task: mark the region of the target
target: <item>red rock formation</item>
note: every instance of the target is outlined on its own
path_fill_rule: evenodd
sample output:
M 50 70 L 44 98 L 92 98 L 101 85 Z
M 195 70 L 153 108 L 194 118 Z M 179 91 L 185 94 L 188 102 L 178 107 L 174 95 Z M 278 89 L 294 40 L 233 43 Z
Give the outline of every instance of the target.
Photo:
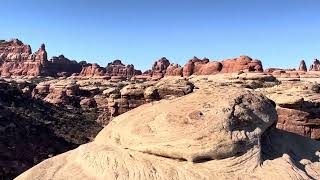
M 152 76 L 159 77 L 163 77 L 166 73 L 166 71 L 168 67 L 170 64 L 169 60 L 164 57 L 163 57 L 155 62 L 154 63 L 152 67 Z
M 115 60 L 111 63 L 108 63 L 107 67 L 106 68 L 106 75 L 111 76 L 121 76 L 122 78 L 129 79 L 135 75 L 139 75 L 143 73 L 142 72 L 138 70 L 135 70 L 133 65 L 132 64 L 128 65 L 124 65 L 121 61 L 122 60 Z
M 1 63 L 0 72 L 1 76 L 9 77 L 10 76 L 41 76 L 39 75 L 48 76 L 57 76 L 61 74 L 68 76 L 74 73 L 80 73 L 82 66 L 82 64 L 70 60 L 61 55 L 58 57 L 53 57 L 49 62 L 47 58 L 47 54 L 44 43 L 42 44 L 38 51 L 32 54 L 31 47 L 28 45 L 24 45 L 19 39 L 15 39 L 10 41 L 0 41 L 0 59 Z
M 166 74 L 164 75 L 169 76 L 182 76 L 183 74 L 183 69 L 180 65 L 176 64 L 171 64 L 167 67 L 166 72 Z
M 306 73 L 307 69 L 306 64 L 304 60 L 301 60 L 298 70 L 301 71 L 305 71 Z
M 231 73 L 243 71 L 246 72 L 262 72 L 263 70 L 261 61 L 257 60 L 252 60 L 250 57 L 246 56 L 240 56 L 239 58 L 229 59 L 221 61 L 222 62 L 214 61 L 210 62 L 209 59 L 205 58 L 201 60 L 196 57 L 188 61 L 188 62 L 183 68 L 183 76 L 198 75 L 210 75 L 220 73 Z
M 318 59 L 314 59 L 314 61 L 312 65 L 311 65 L 309 70 L 312 71 L 320 71 L 320 61 Z
M 194 74 L 197 75 L 211 75 L 216 74 L 220 72 L 222 68 L 222 64 L 220 62 L 214 61 L 213 62 L 209 62 L 205 64 L 199 63 L 195 63 L 195 67 Z
M 18 61 L 27 60 L 31 54 L 31 47 L 28 45 L 24 45 L 21 41 L 17 39 L 15 39 L 8 41 L 9 42 L 2 40 L 0 42 L 0 60 L 3 61 Z
M 47 54 L 45 50 L 45 46 L 42 44 L 39 50 L 33 54 L 31 54 L 31 47 L 28 45 L 24 45 L 19 39 L 15 39 L 7 42 L 5 41 L 0 41 L 0 57 L 1 63 L 0 72 L 1 76 L 9 77 L 10 76 L 22 76 L 26 75 L 31 76 L 36 76 L 40 75 L 41 71 L 41 65 L 47 61 Z
M 223 66 L 221 72 L 224 73 L 230 73 L 243 71 L 246 72 L 262 72 L 263 70 L 262 64 L 261 61 L 257 60 L 252 60 L 250 57 L 246 56 L 241 56 L 238 58 L 224 60 L 221 62 Z
M 78 63 L 78 62 L 74 60 L 70 60 L 62 55 L 61 55 L 57 57 L 55 56 L 53 56 L 47 63 L 43 64 L 43 70 L 44 68 L 43 74 L 49 76 L 53 76 L 55 77 L 63 75 L 64 76 L 69 76 L 73 74 L 74 73 L 80 73 L 82 69 L 82 66 L 86 64 L 86 62 L 84 62 Z
M 47 53 L 45 49 L 45 44 L 41 44 L 41 46 L 38 51 L 33 55 L 31 59 L 34 61 L 37 61 L 41 63 L 39 64 L 43 64 L 47 63 Z M 34 60 L 33 58 L 34 56 Z
M 97 64 L 88 64 L 87 66 L 83 67 L 80 73 L 80 76 L 104 76 L 106 73 L 106 69 L 102 67 L 101 67 Z
M 184 65 L 183 70 L 183 76 L 189 76 L 195 73 L 195 72 L 199 72 L 199 70 L 203 64 L 205 64 L 209 62 L 209 59 L 205 58 L 203 60 L 199 59 L 198 58 L 194 56 L 194 57 L 187 62 L 188 63 Z

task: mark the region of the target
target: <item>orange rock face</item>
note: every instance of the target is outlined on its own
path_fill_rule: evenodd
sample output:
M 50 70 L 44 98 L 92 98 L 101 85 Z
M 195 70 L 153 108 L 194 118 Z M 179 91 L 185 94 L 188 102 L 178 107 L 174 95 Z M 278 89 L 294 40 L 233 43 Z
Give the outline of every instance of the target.
M 198 75 L 211 75 L 219 73 L 231 73 L 243 71 L 246 72 L 262 72 L 263 70 L 261 61 L 257 60 L 252 60 L 250 57 L 246 56 L 241 56 L 238 58 L 224 60 L 220 62 L 216 61 L 211 61 L 210 63 L 209 59 L 205 58 L 201 60 L 196 57 L 188 61 L 188 62 L 183 68 L 183 76 Z
M 183 69 L 180 65 L 176 64 L 171 64 L 167 67 L 166 72 L 166 74 L 164 75 L 169 76 L 182 76 L 183 74 Z
M 229 59 L 225 60 L 221 62 L 223 66 L 221 72 L 224 73 L 230 73 L 242 71 L 247 72 L 262 72 L 263 70 L 262 64 L 261 61 L 257 60 L 252 60 L 250 57 L 246 56 L 240 56 L 239 58 Z

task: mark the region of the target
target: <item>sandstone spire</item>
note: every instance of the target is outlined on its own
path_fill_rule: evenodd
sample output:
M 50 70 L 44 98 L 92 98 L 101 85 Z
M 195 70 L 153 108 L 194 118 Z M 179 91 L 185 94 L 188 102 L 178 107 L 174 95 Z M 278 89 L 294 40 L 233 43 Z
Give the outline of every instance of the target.
M 301 60 L 298 70 L 301 71 L 307 71 L 307 69 L 306 64 L 304 60 Z

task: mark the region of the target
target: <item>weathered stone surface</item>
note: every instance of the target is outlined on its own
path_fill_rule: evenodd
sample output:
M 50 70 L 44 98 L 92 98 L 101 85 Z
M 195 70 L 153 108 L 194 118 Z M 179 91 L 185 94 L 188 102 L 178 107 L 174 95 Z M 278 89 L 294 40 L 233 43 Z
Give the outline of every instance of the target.
M 319 110 L 320 102 L 319 92 L 318 90 L 320 85 L 308 82 L 292 81 L 283 81 L 280 85 L 273 87 L 265 89 L 265 94 L 277 104 L 277 110 L 279 118 L 277 125 L 278 128 L 308 137 L 315 139 L 320 140 L 320 108 Z
M 94 142 L 83 145 L 76 149 L 44 161 L 16 178 L 19 179 L 115 179 L 258 179 L 280 178 L 285 179 L 318 179 L 320 170 L 319 156 L 316 152 L 320 147 L 320 143 L 306 138 L 275 129 L 273 126 L 277 119 L 276 111 L 272 102 L 262 95 L 243 89 L 228 87 L 217 87 L 201 89 L 189 95 L 170 101 L 166 100 L 159 103 L 149 104 L 141 106 L 116 118 L 98 134 Z
M 174 97 L 179 97 L 190 93 L 193 92 L 194 85 L 185 78 L 181 77 L 166 77 L 160 80 L 155 86 L 159 95 L 160 99 L 166 99 Z

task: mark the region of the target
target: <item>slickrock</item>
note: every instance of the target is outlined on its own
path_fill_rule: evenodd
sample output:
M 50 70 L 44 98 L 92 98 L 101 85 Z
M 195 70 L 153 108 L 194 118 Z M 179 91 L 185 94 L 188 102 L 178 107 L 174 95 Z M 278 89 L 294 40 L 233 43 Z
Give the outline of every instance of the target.
M 189 77 L 189 81 L 195 85 L 196 89 L 203 87 L 210 86 L 214 87 L 217 86 L 229 86 L 243 88 L 255 89 L 260 88 L 272 87 L 280 83 L 279 82 L 273 75 L 262 73 L 221 73 L 223 74 L 219 74 L 207 76 L 194 76 Z
M 172 100 L 163 100 L 158 103 L 145 104 L 116 118 L 98 134 L 93 142 L 82 145 L 76 149 L 44 161 L 20 175 L 16 180 L 29 179 L 159 179 L 272 179 L 276 178 L 287 179 L 320 179 L 319 151 L 320 143 L 316 141 L 280 130 L 274 128 L 277 118 L 276 110 L 273 103 L 264 96 L 247 89 L 219 86 L 203 88 L 191 94 Z
M 190 93 L 193 92 L 194 86 L 194 85 L 185 78 L 181 77 L 166 77 L 162 79 L 155 85 L 155 87 L 160 99 L 166 99 L 174 97 L 179 97 Z

